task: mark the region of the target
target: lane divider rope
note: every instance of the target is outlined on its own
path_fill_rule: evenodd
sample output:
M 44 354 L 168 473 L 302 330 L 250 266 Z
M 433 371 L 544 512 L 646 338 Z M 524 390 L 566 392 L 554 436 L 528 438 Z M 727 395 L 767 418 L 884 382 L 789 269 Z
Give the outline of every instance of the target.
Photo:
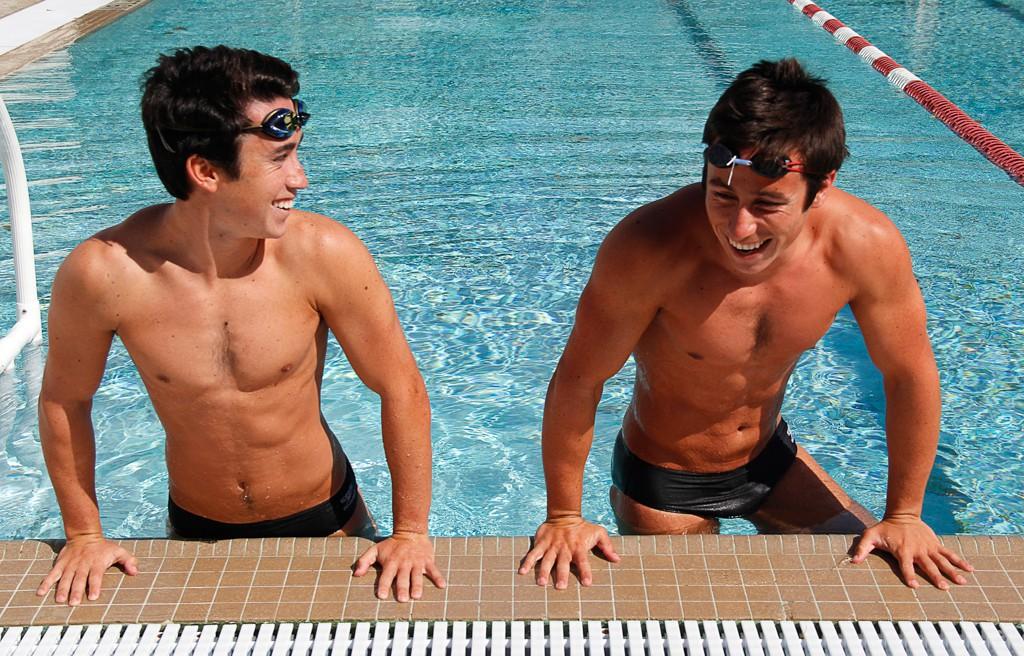
M 836 41 L 845 46 L 880 73 L 895 87 L 904 92 L 990 161 L 1004 171 L 1017 183 L 1024 186 L 1024 157 L 995 136 L 940 93 L 835 17 L 810 0 L 787 0 L 793 7 L 831 35 Z

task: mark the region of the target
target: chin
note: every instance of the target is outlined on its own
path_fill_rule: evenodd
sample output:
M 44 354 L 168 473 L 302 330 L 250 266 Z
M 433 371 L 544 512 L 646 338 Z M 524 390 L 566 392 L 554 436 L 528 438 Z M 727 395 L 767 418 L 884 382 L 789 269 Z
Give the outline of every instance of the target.
M 728 250 L 726 254 L 728 263 L 728 268 L 738 275 L 749 276 L 759 275 L 772 267 L 776 260 L 776 254 L 774 250 L 751 259 L 741 259 L 736 256 L 731 246 L 725 246 Z

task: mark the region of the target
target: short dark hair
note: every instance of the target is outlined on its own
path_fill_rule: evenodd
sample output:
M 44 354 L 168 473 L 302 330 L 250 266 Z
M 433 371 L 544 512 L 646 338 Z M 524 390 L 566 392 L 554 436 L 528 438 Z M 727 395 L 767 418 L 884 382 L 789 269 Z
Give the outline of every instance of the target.
M 735 153 L 751 149 L 767 159 L 785 158 L 792 152 L 798 153 L 808 172 L 803 175 L 808 184 L 805 208 L 809 207 L 822 184 L 824 175 L 839 168 L 849 153 L 845 143 L 845 131 L 841 107 L 826 86 L 826 80 L 809 75 L 796 59 L 788 58 L 778 61 L 761 61 L 739 74 L 718 100 L 708 117 L 703 131 L 703 142 L 708 145 L 720 142 Z
M 281 97 L 294 97 L 299 91 L 298 74 L 284 61 L 255 51 L 219 45 L 211 48 L 200 46 L 180 49 L 158 57 L 158 63 L 143 75 L 141 108 L 149 149 L 159 177 L 169 193 L 180 199 L 187 199 L 191 191 L 183 165 L 190 155 L 197 154 L 222 168 L 234 179 L 239 175 L 238 138 L 248 122 L 244 112 L 249 103 Z

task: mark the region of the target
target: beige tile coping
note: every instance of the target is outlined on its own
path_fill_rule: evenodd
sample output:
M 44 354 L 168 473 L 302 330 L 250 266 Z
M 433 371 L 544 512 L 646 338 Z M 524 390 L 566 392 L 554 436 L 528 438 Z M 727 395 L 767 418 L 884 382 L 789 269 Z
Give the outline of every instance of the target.
M 435 538 L 437 560 L 449 583 L 442 591 L 428 585 L 421 600 L 405 603 L 374 598 L 374 575 L 354 579 L 350 566 L 370 543 L 360 538 L 302 538 L 197 542 L 158 540 L 121 541 L 139 558 L 140 574 L 131 578 L 115 570 L 105 574 L 102 598 L 75 608 L 55 605 L 52 593 L 44 600 L 33 592 L 52 564 L 58 543 L 37 541 L 0 542 L 0 626 L 102 623 L 206 623 L 258 621 L 593 619 L 921 620 L 1024 621 L 1024 536 L 944 537 L 944 543 L 968 557 L 976 569 L 966 585 L 943 592 L 926 585 L 915 591 L 901 585 L 888 560 L 873 555 L 865 564 L 853 566 L 847 555 L 853 536 L 633 536 L 612 538 L 623 560 L 615 567 L 593 556 L 594 584 L 584 589 L 574 579 L 567 590 L 537 587 L 530 576 L 517 576 L 516 569 L 530 542 L 527 537 Z
M 145 4 L 150 0 L 115 0 L 101 8 L 88 13 L 30 42 L 12 50 L 0 56 L 0 79 L 10 75 L 24 66 L 55 50 L 65 47 Z M 36 3 L 17 0 L 0 0 L 10 7 L 0 6 L 0 8 L 16 10 L 21 9 Z

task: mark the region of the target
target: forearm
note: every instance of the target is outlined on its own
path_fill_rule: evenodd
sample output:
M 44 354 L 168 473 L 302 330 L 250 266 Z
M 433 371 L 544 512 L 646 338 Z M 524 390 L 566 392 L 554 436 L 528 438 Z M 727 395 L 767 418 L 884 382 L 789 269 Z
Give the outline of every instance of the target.
M 584 467 L 593 441 L 594 420 L 603 387 L 601 384 L 591 385 L 575 379 L 560 369 L 556 369 L 548 390 L 545 403 L 542 436 L 542 452 L 547 494 L 547 520 L 570 516 L 580 516 Z
M 62 515 L 66 536 L 70 539 L 83 535 L 101 535 L 102 531 L 95 491 L 95 446 L 93 428 L 91 422 L 91 402 L 57 402 L 41 396 L 39 404 L 39 417 L 40 439 L 47 470 L 53 486 Z
M 429 399 L 421 378 L 417 373 L 415 379 L 381 394 L 382 433 L 385 452 L 392 480 L 392 507 L 394 519 L 394 533 L 427 533 L 432 483 L 432 454 L 430 436 L 430 418 Z
M 913 376 L 886 376 L 885 383 L 887 408 L 886 415 L 886 427 L 889 461 L 889 470 L 885 516 L 910 515 L 920 517 L 926 485 L 936 457 L 941 409 L 937 370 L 932 368 Z

